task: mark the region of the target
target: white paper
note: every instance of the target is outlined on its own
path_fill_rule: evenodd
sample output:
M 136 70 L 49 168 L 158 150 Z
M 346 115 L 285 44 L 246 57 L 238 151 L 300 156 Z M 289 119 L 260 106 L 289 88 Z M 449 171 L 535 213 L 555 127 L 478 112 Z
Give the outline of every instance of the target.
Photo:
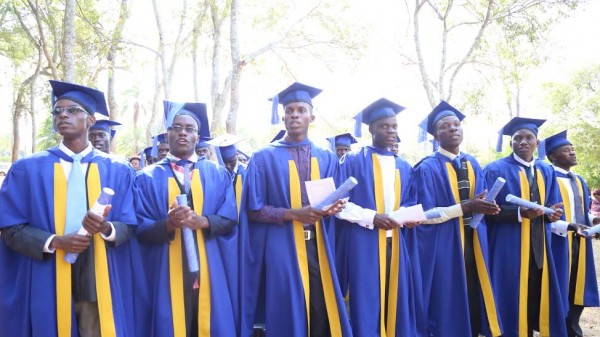
M 418 222 L 426 220 L 426 217 L 421 204 L 418 204 L 410 207 L 401 208 L 393 212 L 389 215 L 392 219 L 399 223 L 409 222 Z
M 333 178 L 329 177 L 324 179 L 311 181 L 306 181 L 305 183 L 307 194 L 309 201 L 310 205 L 314 207 L 322 202 L 328 196 L 336 190 L 335 184 Z

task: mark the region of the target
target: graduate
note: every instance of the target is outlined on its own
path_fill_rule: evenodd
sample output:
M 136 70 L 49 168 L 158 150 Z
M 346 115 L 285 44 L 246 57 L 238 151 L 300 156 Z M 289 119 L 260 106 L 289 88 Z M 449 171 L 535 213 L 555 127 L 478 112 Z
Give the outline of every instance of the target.
M 209 137 L 211 136 L 204 135 L 200 135 L 199 139 L 195 147 L 195 152 L 199 157 L 204 156 L 206 159 L 211 160 L 212 154 L 211 147 L 209 143 L 208 143 L 212 138 Z
M 342 134 L 327 138 L 329 142 L 331 150 L 336 154 L 339 159 L 345 154 L 351 150 L 351 144 L 357 143 L 357 141 L 350 133 Z
M 137 224 L 134 211 L 134 171 L 128 164 L 116 161 L 94 148 L 88 139 L 88 131 L 95 121 L 94 113 L 108 115 L 104 94 L 98 90 L 64 82 L 50 81 L 52 88 L 52 111 L 54 128 L 63 138 L 60 145 L 19 160 L 13 164 L 0 191 L 0 226 L 2 233 L 0 244 L 0 293 L 0 330 L 4 336 L 84 336 L 136 336 L 136 323 L 140 323 L 138 316 L 142 312 L 134 307 L 133 296 L 136 271 L 132 266 L 139 265 L 138 261 L 131 260 L 128 242 Z M 107 187 L 116 191 L 110 206 L 101 217 L 89 210 L 100 194 L 101 189 Z M 79 253 L 74 264 L 65 261 L 66 253 Z M 83 226 L 90 235 L 79 235 L 78 231 Z M 137 336 L 143 336 L 143 332 L 137 332 Z
M 413 287 L 411 265 L 400 225 L 411 227 L 417 224 L 412 222 L 400 223 L 391 218 L 389 214 L 400 207 L 414 204 L 414 198 L 409 194 L 411 167 L 405 160 L 394 155 L 388 150 L 395 139 L 398 125 L 396 115 L 405 108 L 382 97 L 364 109 L 355 117 L 357 125 L 355 133 L 358 137 L 361 123 L 367 124 L 372 137 L 372 146 L 366 146 L 355 152 L 349 152 L 341 158 L 336 180 L 341 183 L 351 176 L 357 178 L 358 184 L 349 194 L 350 199 L 345 208 L 337 217 L 342 219 L 337 228 L 336 258 L 341 287 L 345 294 L 349 291 L 349 303 L 352 328 L 354 336 L 397 336 L 401 337 L 416 336 L 415 296 L 416 292 Z
M 571 172 L 571 168 L 578 164 L 575 148 L 567 138 L 567 131 L 565 130 L 543 140 L 546 155 L 552 164 L 557 176 L 559 190 L 564 204 L 565 216 L 565 221 L 575 224 L 567 234 L 566 242 L 568 246 L 568 258 L 561 261 L 567 268 L 569 277 L 568 301 L 569 309 L 566 322 L 568 337 L 583 336 L 579 321 L 584 307 L 596 307 L 600 306 L 592 245 L 591 239 L 578 235 L 576 231 L 579 225 L 591 226 L 600 223 L 600 218 L 592 216 L 589 211 L 591 201 L 589 188 L 581 176 Z M 557 240 L 554 236 L 552 243 L 555 250 L 554 244 Z
M 94 147 L 98 150 L 108 154 L 110 153 L 111 142 L 113 139 L 116 131 L 112 129 L 112 125 L 113 126 L 123 125 L 119 122 L 103 119 L 105 120 L 97 120 L 95 124 L 91 126 L 88 135 L 90 141 Z
M 142 168 L 148 165 L 150 165 L 157 161 L 157 158 L 152 156 L 152 146 L 143 149 L 140 153 L 140 167 Z
M 428 336 L 461 337 L 467 336 L 476 337 L 482 334 L 488 336 L 500 336 L 502 332 L 488 265 L 487 236 L 487 227 L 483 220 L 474 230 L 470 225 L 474 213 L 495 214 L 499 213 L 499 207 L 495 204 L 484 200 L 485 192 L 485 182 L 482 169 L 476 159 L 470 155 L 459 150 L 463 139 L 463 130 L 461 123 L 465 116 L 458 110 L 446 102 L 442 100 L 420 124 L 422 131 L 431 134 L 439 145 L 438 151 L 424 158 L 415 166 L 411 186 L 424 210 L 436 208 L 442 212 L 442 217 L 425 221 L 423 225 L 416 227 L 419 252 L 418 260 L 420 266 L 427 332 Z
M 394 155 L 398 155 L 399 151 L 399 145 L 401 141 L 398 135 L 396 135 L 395 140 L 391 147 L 390 148 L 390 153 L 391 151 Z
M 237 222 L 235 196 L 229 175 L 225 169 L 202 157 L 198 157 L 194 151 L 200 130 L 209 126 L 204 103 L 177 103 L 165 101 L 169 152 L 166 158 L 140 171 L 135 179 L 141 200 L 137 212 L 140 225 L 137 234 L 139 241 L 148 246 L 145 255 L 145 263 L 150 289 L 154 289 L 153 302 L 152 336 L 237 336 L 237 325 L 225 268 L 228 264 L 228 259 L 238 259 L 234 256 L 221 255 L 218 238 L 230 234 Z M 185 247 L 182 237 L 182 228 L 191 229 L 193 245 Z M 199 271 L 191 271 L 188 259 L 188 249 L 195 254 Z M 186 193 L 188 205 L 178 205 L 174 197 Z
M 559 192 L 555 172 L 550 165 L 534 158 L 533 154 L 539 144 L 538 129 L 546 120 L 516 117 L 508 122 L 499 132 L 497 151 L 501 150 L 502 136 L 506 135 L 511 137 L 512 154 L 488 164 L 484 170 L 487 186 L 492 186 L 499 176 L 507 181 L 496 198 L 501 210 L 498 215 L 486 216 L 491 274 L 505 337 L 523 337 L 532 336 L 534 330 L 539 331 L 541 336 L 566 336 L 565 323 L 566 314 L 565 309 L 566 301 L 563 286 L 558 277 L 551 246 L 552 236 L 550 223 L 557 221 L 562 215 Z M 509 194 L 553 208 L 555 212 L 547 216 L 540 210 L 523 208 L 509 204 L 504 199 Z
M 337 158 L 331 151 L 317 147 L 308 137 L 309 126 L 314 120 L 312 100 L 321 90 L 296 82 L 272 98 L 275 109 L 279 103 L 284 107 L 284 116 L 280 119 L 285 123 L 286 133 L 282 139 L 271 143 L 254 153 L 248 167 L 247 182 L 244 193 L 247 198 L 246 206 L 248 222 L 244 221 L 243 211 L 240 219 L 242 240 L 248 244 L 244 248 L 244 264 L 247 268 L 244 273 L 243 301 L 245 305 L 242 326 L 242 336 L 248 336 L 255 322 L 266 324 L 266 336 L 350 336 L 351 332 L 336 275 L 332 248 L 334 229 L 333 217 L 328 217 L 341 209 L 341 200 L 325 211 L 310 206 L 304 182 L 332 177 L 337 163 Z M 275 120 L 278 113 L 274 110 Z
M 225 134 L 207 142 L 207 144 L 214 146 L 216 148 L 216 152 L 219 164 L 225 167 L 230 174 L 236 196 L 236 203 L 239 214 L 240 209 L 243 185 L 246 179 L 246 168 L 238 161 L 238 150 L 236 144 L 242 141 L 244 138 L 234 135 Z
M 165 158 L 169 152 L 169 146 L 168 142 L 167 133 L 161 133 L 163 134 L 156 135 L 152 137 L 153 143 L 151 149 L 151 156 L 153 160 L 152 163 L 155 163 Z

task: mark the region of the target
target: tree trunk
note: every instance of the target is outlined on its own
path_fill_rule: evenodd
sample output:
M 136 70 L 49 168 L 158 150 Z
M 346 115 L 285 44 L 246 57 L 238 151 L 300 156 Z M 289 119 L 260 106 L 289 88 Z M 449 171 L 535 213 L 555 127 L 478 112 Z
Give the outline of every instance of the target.
M 75 58 L 74 51 L 76 39 L 75 24 L 75 16 L 76 0 L 65 0 L 65 9 L 63 23 L 63 55 L 62 59 L 63 73 L 63 78 L 65 82 L 76 82 L 75 74 Z
M 239 107 L 240 93 L 240 85 L 242 65 L 240 58 L 239 42 L 237 18 L 238 12 L 238 0 L 231 0 L 230 25 L 230 42 L 232 62 L 231 89 L 230 110 L 226 122 L 226 129 L 229 134 L 237 134 L 236 125 Z

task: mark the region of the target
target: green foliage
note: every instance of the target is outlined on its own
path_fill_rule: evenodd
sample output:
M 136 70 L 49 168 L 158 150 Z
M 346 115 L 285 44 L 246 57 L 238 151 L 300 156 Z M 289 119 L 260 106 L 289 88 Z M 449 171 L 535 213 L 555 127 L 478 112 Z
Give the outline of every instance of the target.
M 50 148 L 56 146 L 60 143 L 61 138 L 60 134 L 53 131 L 53 121 L 52 116 L 48 116 L 44 121 L 42 126 L 39 131 L 38 136 L 36 140 L 37 144 L 36 145 L 36 150 L 39 151 Z
M 548 83 L 544 85 L 546 96 L 546 101 L 553 115 L 549 124 L 544 133 L 545 137 L 568 128 L 568 138 L 575 145 L 579 165 L 573 169 L 583 176 L 591 188 L 600 188 L 600 136 L 600 63 L 581 70 L 575 73 L 567 83 Z

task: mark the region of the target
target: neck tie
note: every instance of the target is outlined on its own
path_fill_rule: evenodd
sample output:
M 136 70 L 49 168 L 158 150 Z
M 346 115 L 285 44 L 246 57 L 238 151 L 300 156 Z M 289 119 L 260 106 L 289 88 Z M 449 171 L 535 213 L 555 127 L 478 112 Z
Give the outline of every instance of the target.
M 532 186 L 534 178 L 533 170 L 531 166 L 525 166 L 526 178 L 527 176 L 528 181 L 530 186 Z
M 460 158 L 461 157 L 457 156 L 451 161 L 453 162 L 453 166 L 454 166 L 456 170 L 460 170 L 462 165 L 460 159 Z
M 87 211 L 87 200 L 85 180 L 81 163 L 82 155 L 80 154 L 72 155 L 73 163 L 67 184 L 67 194 L 65 234 L 68 234 L 79 230 L 82 225 L 82 221 Z
M 581 224 L 585 224 L 585 216 L 582 203 L 582 199 L 578 184 L 577 183 L 577 177 L 571 172 L 569 172 L 568 175 L 570 179 L 570 182 L 573 193 L 574 201 L 574 207 L 575 213 L 572 218 L 576 223 Z
M 184 170 L 183 177 L 183 181 L 184 191 L 187 195 L 188 194 L 190 190 L 190 164 L 193 162 L 183 159 L 185 160 L 180 160 L 175 164 L 178 166 L 182 167 Z

